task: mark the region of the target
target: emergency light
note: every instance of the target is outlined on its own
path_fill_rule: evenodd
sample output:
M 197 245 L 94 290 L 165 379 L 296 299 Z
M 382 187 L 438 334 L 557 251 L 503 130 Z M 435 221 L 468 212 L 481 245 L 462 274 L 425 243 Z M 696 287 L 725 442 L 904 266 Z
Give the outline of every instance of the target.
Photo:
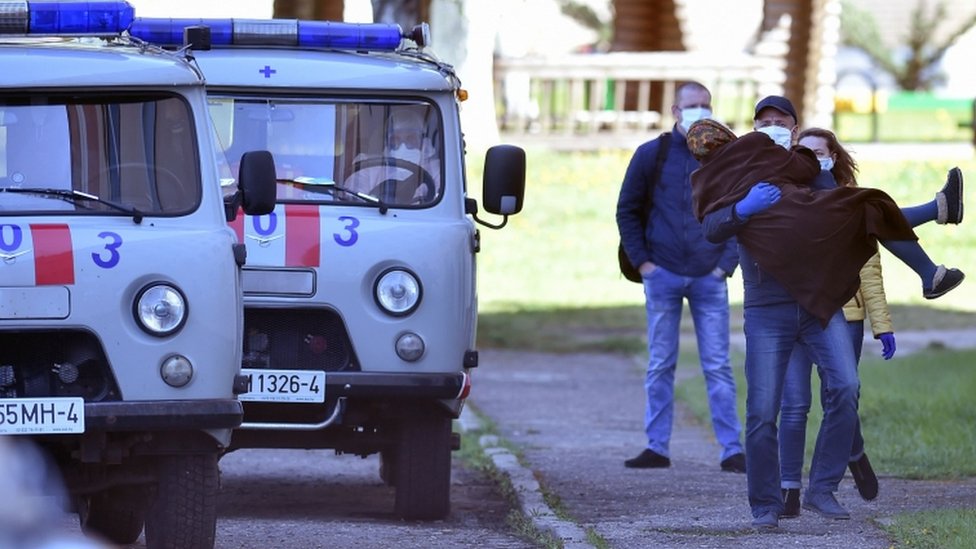
M 208 26 L 211 31 L 211 46 L 281 46 L 370 51 L 395 51 L 399 46 L 402 38 L 411 38 L 421 46 L 425 45 L 429 31 L 426 24 L 420 25 L 406 36 L 397 24 L 367 24 L 287 19 L 196 19 L 136 18 L 129 30 L 130 35 L 156 45 L 166 47 L 181 46 L 184 42 L 184 31 L 185 27 Z
M 117 35 L 129 28 L 134 19 L 134 7 L 124 0 L 87 1 L 73 0 L 68 1 L 36 0 L 0 0 L 0 35 L 23 35 L 104 36 Z

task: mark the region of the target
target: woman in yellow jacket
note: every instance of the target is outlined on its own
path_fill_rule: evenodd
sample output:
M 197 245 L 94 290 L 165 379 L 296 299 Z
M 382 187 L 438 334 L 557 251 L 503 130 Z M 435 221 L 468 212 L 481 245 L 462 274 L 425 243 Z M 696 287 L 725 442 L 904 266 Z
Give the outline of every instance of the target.
M 800 512 L 800 493 L 806 436 L 807 416 L 811 406 L 811 380 L 812 360 L 802 346 L 796 346 L 790 360 L 783 389 L 779 434 L 781 475 L 784 504 L 783 518 L 796 517 Z M 895 339 L 883 285 L 880 255 L 875 254 L 860 271 L 860 288 L 854 297 L 842 308 L 849 327 L 856 358 L 860 360 L 863 339 L 865 318 L 869 319 L 874 337 L 882 342 L 882 356 L 887 360 L 895 354 Z M 810 128 L 800 133 L 798 142 L 814 151 L 820 160 L 822 169 L 831 171 L 838 185 L 856 186 L 856 163 L 847 151 L 841 146 L 832 132 L 818 128 Z M 850 451 L 849 467 L 860 494 L 866 500 L 873 500 L 878 494 L 878 482 L 864 449 L 864 442 L 858 421 Z M 829 387 L 821 386 L 821 400 L 830 398 Z

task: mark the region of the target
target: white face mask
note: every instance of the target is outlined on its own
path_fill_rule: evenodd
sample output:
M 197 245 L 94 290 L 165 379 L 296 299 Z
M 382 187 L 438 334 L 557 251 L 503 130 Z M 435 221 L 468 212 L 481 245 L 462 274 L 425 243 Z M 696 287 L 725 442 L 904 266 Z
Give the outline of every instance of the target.
M 792 144 L 792 132 L 790 129 L 780 126 L 773 125 L 769 126 L 763 127 L 756 130 L 767 135 L 777 144 L 788 150 Z
M 420 149 L 409 148 L 406 144 L 401 143 L 397 148 L 390 150 L 390 156 L 394 158 L 409 162 L 418 165 L 420 165 L 422 157 Z
M 710 119 L 712 115 L 712 111 L 710 109 L 697 107 L 695 108 L 691 108 L 681 109 L 681 121 L 679 125 L 684 132 L 687 132 L 692 124 L 696 121 L 704 119 Z
M 822 171 L 830 171 L 834 166 L 834 161 L 830 156 L 825 158 L 818 158 Z

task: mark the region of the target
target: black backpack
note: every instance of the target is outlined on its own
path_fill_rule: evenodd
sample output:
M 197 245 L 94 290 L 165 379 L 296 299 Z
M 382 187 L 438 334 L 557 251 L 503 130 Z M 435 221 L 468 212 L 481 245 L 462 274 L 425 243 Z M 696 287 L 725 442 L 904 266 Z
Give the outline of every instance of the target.
M 654 188 L 660 180 L 663 164 L 668 152 L 670 144 L 670 132 L 665 132 L 660 135 L 658 149 L 655 162 L 655 168 L 653 174 L 653 178 L 647 192 L 646 198 L 641 213 L 641 218 L 642 228 L 646 229 L 646 224 L 653 205 L 653 198 Z M 642 278 L 639 272 L 630 262 L 625 252 L 621 241 L 618 245 L 618 259 L 620 271 L 624 278 L 632 282 L 638 283 L 642 283 Z

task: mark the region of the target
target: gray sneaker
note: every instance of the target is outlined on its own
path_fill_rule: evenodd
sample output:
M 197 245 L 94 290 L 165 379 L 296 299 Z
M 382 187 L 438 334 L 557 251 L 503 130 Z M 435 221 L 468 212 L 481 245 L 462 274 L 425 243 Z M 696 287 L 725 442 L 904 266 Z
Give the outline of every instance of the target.
M 923 290 L 923 296 L 927 299 L 934 299 L 944 295 L 959 285 L 964 280 L 965 276 L 963 272 L 955 268 L 947 268 L 943 265 L 938 265 L 933 280 L 931 289 Z
M 961 171 L 957 166 L 949 170 L 946 182 L 943 188 L 936 194 L 937 214 L 936 222 L 939 224 L 960 224 L 963 218 L 963 179 Z
M 807 490 L 802 506 L 803 508 L 817 513 L 825 518 L 839 520 L 851 519 L 848 511 L 838 503 L 832 492 L 811 492 Z
M 768 511 L 753 519 L 752 523 L 752 527 L 759 531 L 766 531 L 778 528 L 778 514 L 772 511 Z

